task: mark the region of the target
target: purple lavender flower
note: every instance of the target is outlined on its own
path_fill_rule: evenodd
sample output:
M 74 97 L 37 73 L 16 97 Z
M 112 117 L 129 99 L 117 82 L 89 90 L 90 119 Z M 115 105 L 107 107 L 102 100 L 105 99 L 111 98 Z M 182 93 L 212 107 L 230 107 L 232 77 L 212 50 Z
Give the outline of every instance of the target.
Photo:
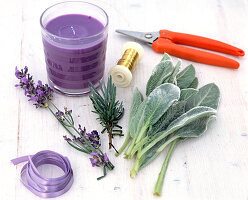
M 48 86 L 48 84 L 43 85 L 41 81 L 38 81 L 37 85 L 36 86 L 32 78 L 32 77 L 28 72 L 28 67 L 24 66 L 26 67 L 20 71 L 19 71 L 16 66 L 15 73 L 15 75 L 18 80 L 19 78 L 19 84 L 14 85 L 17 87 L 20 87 L 24 89 L 24 92 L 25 96 L 29 97 L 29 101 L 31 101 L 35 102 L 34 104 L 37 108 L 40 107 L 47 107 L 47 103 L 52 99 L 52 95 L 54 91 Z
M 33 94 L 35 89 L 34 82 L 33 84 L 32 76 L 29 76 L 31 75 L 26 72 L 28 72 L 28 68 L 26 67 L 20 71 L 19 71 L 16 66 L 15 72 L 15 76 L 19 79 L 19 84 L 14 85 L 17 87 L 20 87 L 24 89 L 26 97 L 28 95 L 29 95 Z
M 95 130 L 94 130 L 90 133 L 86 133 L 86 130 L 84 126 L 83 130 L 81 126 L 79 123 L 79 127 L 78 129 L 80 133 L 83 137 L 79 137 L 77 138 L 80 142 L 84 144 L 85 142 L 83 138 L 84 137 L 88 139 L 91 143 L 92 146 L 97 149 L 101 146 L 100 139 L 100 137 L 97 131 Z
M 58 110 L 57 110 L 56 114 L 55 112 L 56 117 L 59 121 L 63 121 L 64 119 L 64 113 L 62 111 Z
M 94 130 L 90 133 L 86 133 L 86 134 L 88 138 L 91 142 L 92 146 L 96 148 L 96 149 L 100 147 L 101 143 L 100 145 L 100 137 L 97 131 L 95 130 Z
M 79 123 L 79 128 L 78 129 L 81 135 L 85 136 L 86 131 L 85 126 L 83 130 L 80 124 Z
M 32 101 L 37 102 L 38 101 L 38 97 L 36 96 L 30 96 L 29 100 L 27 101 Z
M 91 159 L 90 157 L 90 161 L 92 165 L 92 167 L 98 166 L 96 167 L 104 166 L 107 162 L 108 164 L 109 160 L 106 153 L 105 152 L 104 156 L 101 156 L 99 152 L 93 152 L 90 154 L 92 157 Z
M 42 90 L 38 89 L 37 92 L 38 97 L 39 96 L 43 96 L 44 94 L 44 92 Z
M 104 153 L 104 157 L 103 155 L 104 160 L 106 163 L 109 162 L 109 159 L 106 153 Z
M 20 79 L 27 75 L 28 69 L 26 65 L 24 68 L 24 70 L 23 68 L 20 72 L 17 68 L 16 66 L 15 70 L 15 74 L 16 78 Z
M 68 108 L 66 107 L 64 107 L 65 113 L 67 115 L 71 115 L 72 111 L 73 110 L 68 110 Z
M 25 77 L 24 77 L 20 79 L 24 84 L 28 84 L 28 79 Z
M 63 136 L 64 140 L 68 141 L 66 142 L 71 142 L 72 140 L 66 136 Z

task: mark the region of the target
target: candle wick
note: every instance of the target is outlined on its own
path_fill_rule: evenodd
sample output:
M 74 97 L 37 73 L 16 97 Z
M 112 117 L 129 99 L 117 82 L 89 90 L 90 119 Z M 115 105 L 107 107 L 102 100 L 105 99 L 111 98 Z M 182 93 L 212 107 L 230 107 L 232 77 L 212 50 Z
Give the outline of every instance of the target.
M 76 35 L 76 34 L 75 30 L 73 26 L 71 26 L 71 29 L 74 35 Z

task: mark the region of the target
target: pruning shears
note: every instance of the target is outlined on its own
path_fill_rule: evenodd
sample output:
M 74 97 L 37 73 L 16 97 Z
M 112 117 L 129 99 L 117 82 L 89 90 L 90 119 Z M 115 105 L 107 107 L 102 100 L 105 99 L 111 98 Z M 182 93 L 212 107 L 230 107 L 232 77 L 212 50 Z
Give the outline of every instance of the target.
M 151 44 L 154 51 L 160 53 L 167 53 L 173 56 L 179 57 L 184 59 L 206 64 L 225 67 L 229 68 L 238 69 L 239 67 L 239 63 L 232 59 L 216 54 L 209 52 L 187 47 L 183 45 L 191 46 L 195 47 L 214 51 L 232 55 L 237 56 L 243 56 L 246 54 L 243 50 L 228 44 L 212 39 L 200 36 L 182 33 L 174 32 L 167 30 L 161 30 L 158 32 L 140 32 L 124 30 L 116 30 L 116 32 L 129 36 L 142 41 L 146 43 Z M 181 43 L 182 45 L 177 45 Z

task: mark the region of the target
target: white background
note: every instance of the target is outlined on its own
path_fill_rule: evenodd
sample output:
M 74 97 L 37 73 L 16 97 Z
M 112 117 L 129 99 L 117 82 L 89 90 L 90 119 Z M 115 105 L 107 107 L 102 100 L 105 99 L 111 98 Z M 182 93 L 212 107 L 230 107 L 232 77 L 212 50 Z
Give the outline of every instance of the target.
M 58 152 L 69 157 L 74 171 L 75 181 L 70 191 L 57 199 L 68 199 L 72 200 L 85 199 L 128 199 L 132 200 L 147 199 L 157 199 L 151 194 L 166 151 L 162 153 L 154 162 L 141 171 L 133 181 L 128 175 L 133 162 L 125 160 L 121 157 L 115 158 L 113 150 L 107 152 L 116 169 L 109 173 L 107 177 L 99 182 L 95 179 L 102 174 L 101 168 L 91 168 L 88 156 L 73 149 L 61 138 L 66 132 L 46 109 L 35 109 L 23 94 L 23 90 L 14 88 L 17 81 L 14 76 L 14 68 L 28 66 L 35 80 L 41 79 L 46 82 L 46 72 L 40 31 L 39 18 L 43 10 L 49 6 L 60 1 L 44 0 L 14 0 L 0 1 L 0 55 L 1 60 L 0 99 L 1 110 L 0 119 L 1 126 L 0 147 L 0 200 L 7 200 L 39 199 L 25 188 L 19 181 L 19 174 L 22 164 L 15 167 L 10 163 L 10 159 L 20 156 L 31 154 L 47 149 Z M 248 200 L 248 194 L 248 62 L 247 56 L 240 58 L 228 56 L 240 61 L 240 69 L 234 70 L 194 63 L 200 86 L 214 81 L 219 86 L 221 93 L 221 100 L 218 112 L 218 118 L 210 126 L 207 132 L 200 138 L 186 141 L 177 147 L 172 157 L 166 176 L 161 199 L 172 200 L 182 199 L 199 200 Z M 114 33 L 114 29 L 125 29 L 141 31 L 156 31 L 163 29 L 194 34 L 213 38 L 239 47 L 246 51 L 248 46 L 248 0 L 193 0 L 189 1 L 177 0 L 156 0 L 150 1 L 126 0 L 105 0 L 103 1 L 90 1 L 104 8 L 107 12 L 110 19 L 108 44 L 105 75 L 121 56 L 121 48 L 124 43 L 133 39 Z M 117 98 L 122 100 L 126 109 L 125 117 L 120 121 L 125 134 L 127 128 L 128 114 L 134 88 L 138 87 L 144 94 L 146 83 L 154 67 L 163 55 L 154 52 L 149 46 L 143 45 L 145 52 L 133 75 L 134 79 L 130 87 L 118 90 Z M 75 98 L 54 94 L 54 102 L 62 109 L 64 105 L 72 109 L 77 122 L 82 124 L 89 130 L 96 129 L 100 131 L 101 127 L 96 120 L 96 115 L 91 113 L 92 107 L 88 96 Z M 124 139 L 116 137 L 114 143 L 117 148 L 121 145 Z M 107 147 L 107 135 L 103 134 L 102 139 L 103 146 Z M 42 172 L 52 176 L 54 170 L 47 171 L 43 166 Z M 183 68 L 192 62 L 183 60 Z M 177 58 L 173 57 L 175 63 Z

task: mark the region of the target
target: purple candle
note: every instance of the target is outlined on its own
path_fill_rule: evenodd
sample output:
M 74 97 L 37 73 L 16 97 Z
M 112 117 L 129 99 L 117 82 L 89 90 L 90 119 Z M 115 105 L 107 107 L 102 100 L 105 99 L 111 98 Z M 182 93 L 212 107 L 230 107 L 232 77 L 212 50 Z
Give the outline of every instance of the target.
M 42 36 L 49 84 L 56 90 L 67 95 L 81 95 L 89 92 L 89 80 L 96 88 L 103 77 L 105 65 L 105 61 L 107 34 L 108 16 L 102 9 L 92 4 L 83 2 L 62 2 L 64 3 L 57 4 L 47 9 L 41 16 Z

